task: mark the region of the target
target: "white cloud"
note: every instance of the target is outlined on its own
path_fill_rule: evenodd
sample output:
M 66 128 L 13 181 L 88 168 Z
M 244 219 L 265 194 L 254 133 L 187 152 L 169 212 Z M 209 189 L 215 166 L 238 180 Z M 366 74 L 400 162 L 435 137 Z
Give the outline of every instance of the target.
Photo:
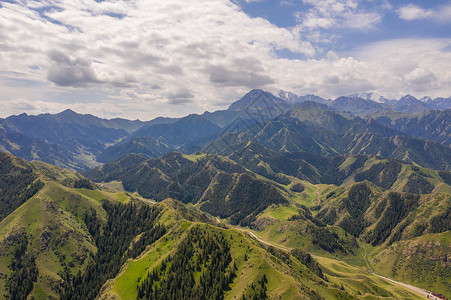
M 63 96 L 65 90 L 76 89 L 103 91 L 105 100 L 110 96 L 121 97 L 130 104 L 130 90 L 141 96 L 134 99 L 148 100 L 150 106 L 155 105 L 152 113 L 161 108 L 161 102 L 155 101 L 165 99 L 167 104 L 192 103 L 192 110 L 202 111 L 224 100 L 221 95 L 231 94 L 227 90 L 231 85 L 237 90 L 243 91 L 253 87 L 263 87 L 274 82 L 274 74 L 265 68 L 264 60 L 273 59 L 276 50 L 287 49 L 292 52 L 311 56 L 316 50 L 306 41 L 301 40 L 297 34 L 288 29 L 278 27 L 261 18 L 250 18 L 231 2 L 225 0 L 185 1 L 176 0 L 158 1 L 137 0 L 133 1 L 104 1 L 100 2 L 80 0 L 42 1 L 24 0 L 19 3 L 4 3 L 0 9 L 0 58 L 2 62 L 3 82 L 8 78 L 34 80 L 47 84 L 47 88 Z M 14 98 L 25 97 L 18 90 Z M 33 71 L 29 66 L 37 66 Z
M 441 23 L 451 23 L 451 4 L 441 5 L 431 9 L 425 9 L 416 5 L 412 4 L 408 4 L 399 8 L 397 12 L 400 18 L 407 21 L 410 21 L 426 19 Z
M 370 28 L 380 21 L 380 13 L 360 9 L 358 1 L 348 0 L 304 1 L 313 8 L 300 17 L 301 25 L 290 29 L 278 27 L 261 18 L 251 18 L 240 10 L 238 6 L 227 0 L 167 0 L 163 1 L 137 0 L 92 1 L 82 0 L 37 1 L 21 0 L 20 4 L 3 2 L 0 11 L 0 98 L 3 116 L 24 111 L 30 113 L 55 112 L 70 108 L 83 113 L 92 113 L 100 116 L 148 119 L 161 115 L 178 116 L 222 108 L 253 88 L 261 88 L 272 91 L 290 90 L 299 94 L 316 93 L 326 98 L 371 89 L 381 93 L 416 92 L 430 92 L 431 96 L 450 94 L 451 71 L 449 52 L 442 50 L 451 45 L 448 40 L 391 41 L 369 45 L 344 58 L 330 51 L 324 59 L 313 59 L 319 50 L 311 43 L 331 43 L 335 37 L 322 34 L 321 28 Z M 311 58 L 303 60 L 284 59 L 277 56 L 277 51 L 284 49 Z M 45 8 L 44 13 L 36 11 Z
M 326 0 L 322 1 L 310 0 L 301 0 L 306 4 L 312 7 L 306 12 L 298 12 L 297 17 L 300 23 L 299 30 L 307 29 L 311 30 L 317 28 L 321 29 L 336 28 L 369 29 L 381 21 L 381 14 L 375 11 L 367 11 L 361 8 L 357 0 Z
M 433 14 L 433 11 L 429 10 L 426 10 L 413 4 L 409 4 L 407 5 L 402 7 L 398 10 L 399 16 L 402 19 L 410 21 L 413 20 L 423 19 L 427 18 Z

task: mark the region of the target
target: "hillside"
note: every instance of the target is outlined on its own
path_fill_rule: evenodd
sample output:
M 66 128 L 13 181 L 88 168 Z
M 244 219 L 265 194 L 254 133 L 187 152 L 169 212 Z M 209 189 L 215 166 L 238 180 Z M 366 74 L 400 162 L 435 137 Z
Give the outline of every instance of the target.
M 186 156 L 173 152 L 156 159 L 145 160 L 139 159 L 134 160 L 132 155 L 124 157 L 117 161 L 83 173 L 90 179 L 99 182 L 105 181 L 118 180 L 123 183 L 126 190 L 136 192 L 145 197 L 161 201 L 167 198 L 172 198 L 185 203 L 192 203 L 202 210 L 222 218 L 229 218 L 233 224 L 244 223 L 253 215 L 257 214 L 271 204 L 276 203 L 282 203 L 287 201 L 283 190 L 274 183 L 262 179 L 233 162 L 224 158 L 216 156 Z
M 173 150 L 173 148 L 161 141 L 149 136 L 144 137 L 137 137 L 117 144 L 106 149 L 96 157 L 97 161 L 105 163 L 116 160 L 127 154 L 132 153 L 136 154 L 141 155 L 148 158 L 161 156 L 162 155 Z
M 205 147 L 204 151 L 223 154 L 229 150 L 240 149 L 251 141 L 277 152 L 287 153 L 306 152 L 317 155 L 331 157 L 346 154 L 367 154 L 396 159 L 434 169 L 445 170 L 450 169 L 451 153 L 451 148 L 444 146 L 432 141 L 414 138 L 386 125 L 374 121 L 346 115 L 311 102 L 305 102 L 260 127 L 251 128 L 240 133 L 231 132 L 222 136 Z
M 240 299 L 422 299 L 422 289 L 449 295 L 451 291 L 450 265 L 451 149 L 447 143 L 449 132 L 449 111 L 415 110 L 430 100 L 404 96 L 399 103 L 369 94 L 360 94 L 330 101 L 311 95 L 304 97 L 282 92 L 280 98 L 261 90 L 253 90 L 224 110 L 191 115 L 181 118 L 157 118 L 148 122 L 114 119 L 108 120 L 67 111 L 55 115 L 15 116 L 0 121 L 0 299 L 160 299 L 163 294 L 173 298 Z M 375 111 L 367 116 L 359 109 Z M 392 112 L 395 106 L 406 113 Z M 398 284 L 393 279 L 416 287 Z M 11 154 L 22 155 L 28 162 Z
M 317 260 L 303 250 L 295 249 L 288 251 L 259 242 L 245 232 L 218 222 L 193 208 L 187 208 L 178 201 L 168 199 L 157 204 L 127 193 L 107 191 L 114 185 L 107 185 L 101 190 L 78 175 L 74 173 L 42 163 L 29 164 L 7 155 L 15 167 L 26 167 L 41 180 L 44 186 L 22 205 L 0 222 L 0 271 L 1 299 L 8 295 L 15 299 L 22 299 L 31 293 L 35 299 L 54 297 L 65 299 L 95 298 L 97 294 L 101 299 L 109 299 L 114 296 L 118 299 L 143 298 L 157 293 L 194 294 L 205 293 L 206 298 L 223 297 L 227 299 L 240 298 L 251 299 L 255 297 L 289 299 L 333 299 L 337 297 L 354 298 L 364 291 L 396 298 L 420 298 L 412 292 L 371 275 L 358 275 L 362 270 L 343 263 L 339 271 L 330 260 Z M 359 284 L 340 275 L 360 276 Z M 173 289 L 179 285 L 178 279 L 184 288 Z M 201 289 L 207 284 L 211 289 Z M 159 282 L 158 291 L 154 283 Z
M 440 111 L 438 110 L 428 111 L 421 114 L 405 114 L 393 113 L 395 112 L 378 114 L 372 117 L 378 122 L 390 126 L 406 134 L 425 139 L 433 140 L 445 146 L 450 147 L 451 145 L 451 109 Z

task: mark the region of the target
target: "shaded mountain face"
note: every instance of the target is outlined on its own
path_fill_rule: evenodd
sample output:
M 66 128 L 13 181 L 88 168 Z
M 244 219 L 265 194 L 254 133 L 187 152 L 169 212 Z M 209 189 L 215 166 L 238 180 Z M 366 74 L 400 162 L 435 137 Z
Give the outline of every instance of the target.
M 144 127 L 134 133 L 134 136 L 141 137 L 145 137 L 149 136 L 156 139 L 159 139 L 171 146 L 178 147 L 189 143 L 193 143 L 204 138 L 214 137 L 220 130 L 221 128 L 203 116 L 193 114 L 183 118 L 171 124 L 158 124 Z
M 306 102 L 268 123 L 257 134 L 253 132 L 243 133 L 228 137 L 228 141 L 224 137 L 209 144 L 208 149 L 219 149 L 218 153 L 227 154 L 221 150 L 227 147 L 232 151 L 239 149 L 239 145 L 244 145 L 251 141 L 275 151 L 292 153 L 299 152 L 305 152 L 322 156 L 336 156 L 344 154 L 368 154 L 397 159 L 435 169 L 444 170 L 451 168 L 451 149 L 432 141 L 422 140 L 403 135 L 400 131 L 377 122 L 343 115 L 330 109 L 326 109 L 319 104 Z
M 137 137 L 120 143 L 114 146 L 109 147 L 97 156 L 97 161 L 105 163 L 111 161 L 116 160 L 125 155 L 130 153 L 134 153 L 146 157 L 146 158 L 157 157 L 174 150 L 171 146 L 169 146 L 163 142 L 149 136 L 145 137 Z
M 134 155 L 128 155 L 116 161 L 83 173 L 90 179 L 98 182 L 102 181 L 121 180 L 126 190 L 136 191 L 145 197 L 161 201 L 167 198 L 172 198 L 187 203 L 192 203 L 198 205 L 200 209 L 222 218 L 229 218 L 234 225 L 243 222 L 262 211 L 271 204 L 286 203 L 286 199 L 282 194 L 277 186 L 269 182 L 258 179 L 256 175 L 236 163 L 217 156 L 201 156 L 192 161 L 181 154 L 173 152 L 156 159 L 145 160 Z
M 441 111 L 435 110 L 428 111 L 421 114 L 407 114 L 389 113 L 376 115 L 372 117 L 378 122 L 394 128 L 405 134 L 416 137 L 435 141 L 445 146 L 450 147 L 451 145 L 451 109 Z
M 38 178 L 38 176 L 30 163 L 21 160 L 11 155 L 0 152 L 0 194 L 1 192 L 0 201 L 0 222 L 7 216 L 15 210 L 35 194 L 42 188 L 43 184 Z
M 35 116 L 29 116 L 25 114 L 8 117 L 6 120 L 19 131 L 26 135 L 59 145 L 65 149 L 69 150 L 86 148 L 87 150 L 96 154 L 100 151 L 104 149 L 106 144 L 113 143 L 127 135 L 127 131 L 123 128 L 119 128 L 111 121 L 98 118 L 91 115 L 81 115 L 69 110 L 54 115 L 46 114 Z M 130 126 L 134 123 L 128 121 Z
M 18 131 L 7 121 L 3 119 L 0 119 L 0 151 L 12 154 L 30 161 L 33 160 L 39 160 L 62 167 L 72 168 L 77 169 L 93 167 L 93 164 L 86 163 L 82 160 L 75 157 L 69 152 L 63 149 L 57 145 L 46 142 L 40 139 L 31 137 L 23 134 Z
M 284 185 L 290 182 L 289 176 L 315 184 L 328 184 L 341 185 L 350 180 L 357 182 L 368 181 L 381 188 L 388 190 L 396 186 L 403 187 L 398 191 L 420 194 L 428 194 L 435 188 L 429 181 L 430 176 L 423 172 L 417 167 L 413 167 L 403 161 L 383 158 L 371 155 L 344 155 L 333 157 L 325 157 L 305 152 L 283 153 L 271 150 L 255 143 L 241 145 L 242 149 L 231 154 L 228 158 L 256 173 Z M 447 182 L 449 171 L 443 171 L 443 177 L 436 173 L 437 182 Z

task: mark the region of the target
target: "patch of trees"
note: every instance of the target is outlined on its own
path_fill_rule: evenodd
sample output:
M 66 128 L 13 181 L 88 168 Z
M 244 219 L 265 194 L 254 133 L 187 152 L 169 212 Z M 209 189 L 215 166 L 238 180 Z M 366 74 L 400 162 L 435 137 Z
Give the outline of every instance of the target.
M 73 183 L 74 188 L 84 188 L 86 189 L 93 190 L 95 189 L 95 185 L 88 179 L 84 178 L 80 178 L 80 179 L 75 180 L 74 185 Z
M 11 157 L 4 153 L 0 153 L 0 221 L 4 219 L 8 215 L 34 195 L 43 187 L 43 183 L 39 180 L 38 180 L 36 175 L 31 168 L 26 168 L 15 165 Z
M 445 211 L 435 216 L 430 219 L 430 232 L 435 233 L 439 233 L 444 232 L 448 230 L 451 230 L 451 207 L 447 207 L 449 208 Z
M 371 190 L 366 183 L 361 183 L 353 186 L 350 189 L 347 197 L 343 199 L 343 203 L 346 209 L 350 213 L 350 218 L 346 218 L 338 225 L 356 237 L 360 235 L 368 224 L 365 220 L 364 217 L 366 211 L 370 205 L 370 200 Z
M 367 170 L 362 172 L 355 175 L 355 181 L 360 182 L 366 180 L 373 182 L 376 185 L 385 189 L 389 189 L 394 183 L 397 179 L 400 172 L 402 168 L 402 163 L 395 161 L 389 161 L 387 162 L 374 164 Z
M 403 195 L 399 193 L 390 192 L 387 196 L 385 201 L 386 205 L 382 213 L 373 230 L 367 233 L 365 237 L 365 241 L 375 246 L 382 244 L 391 234 L 393 229 L 405 218 L 407 217 L 410 212 L 418 206 L 419 197 L 418 195 L 408 194 Z
M 327 207 L 329 208 L 325 208 L 318 212 L 318 213 L 316 216 L 316 217 L 324 222 L 324 223 L 329 224 L 335 224 L 335 223 L 338 219 L 338 217 L 336 209 L 332 207 Z
M 305 189 L 303 184 L 299 183 L 296 183 L 294 184 L 290 187 L 291 191 L 300 193 L 301 192 L 305 190 L 303 189 Z
M 137 299 L 175 299 L 224 299 L 224 293 L 229 287 L 236 275 L 236 266 L 232 263 L 232 259 L 228 242 L 219 230 L 211 228 L 205 228 L 198 226 L 191 228 L 188 234 L 183 240 L 174 254 L 166 259 L 157 267 L 148 273 L 147 277 L 139 282 L 137 286 L 138 292 Z
M 419 194 L 426 194 L 431 193 L 434 188 L 434 185 L 429 182 L 428 180 L 423 177 L 416 174 L 411 174 L 409 177 L 407 182 L 404 188 L 404 192 Z
M 246 173 L 240 174 L 236 180 L 231 174 L 219 174 L 223 178 L 218 178 L 218 183 L 225 183 L 223 184 L 218 184 L 213 188 L 208 190 L 203 199 L 204 201 L 201 206 L 201 209 L 213 215 L 223 218 L 229 217 L 232 224 L 238 224 L 249 215 L 253 214 L 256 215 L 272 204 L 286 203 L 286 200 L 274 186 L 261 180 L 257 179 Z
M 17 240 L 11 263 L 9 267 L 12 271 L 6 282 L 6 288 L 9 294 L 4 297 L 15 300 L 25 300 L 33 289 L 33 283 L 37 281 L 38 273 L 34 255 L 27 252 L 28 238 L 26 234 L 21 234 Z
M 441 177 L 446 184 L 451 185 L 451 172 L 447 171 L 438 171 L 439 176 Z
M 266 275 L 264 274 L 261 279 L 257 281 L 252 283 L 251 285 L 243 295 L 242 294 L 241 300 L 263 300 L 268 299 L 266 283 L 267 285 L 268 281 Z
M 114 277 L 128 258 L 133 258 L 143 251 L 147 245 L 151 244 L 162 236 L 166 231 L 164 227 L 154 223 L 160 211 L 156 208 L 142 204 L 128 203 L 130 204 L 112 203 L 108 201 L 103 201 L 102 206 L 107 214 L 107 220 L 104 224 L 98 217 L 96 211 L 92 209 L 84 215 L 84 221 L 90 233 L 93 237 L 98 250 L 93 259 L 93 263 L 88 265 L 84 273 L 79 272 L 76 276 L 72 276 L 68 270 L 62 276 L 64 281 L 59 292 L 62 299 L 95 299 L 102 285 L 109 279 Z M 134 238 L 142 233 L 140 240 L 133 242 L 131 251 L 129 249 L 130 245 Z
M 303 205 L 301 206 L 302 210 L 300 211 L 299 211 L 297 215 L 293 215 L 288 218 L 288 221 L 302 220 L 307 221 L 305 220 L 310 220 L 311 222 L 317 226 L 321 227 L 325 227 L 326 225 L 323 221 L 319 219 L 314 217 L 311 212 L 309 208 Z
M 326 228 L 322 228 L 313 226 L 308 226 L 307 230 L 312 237 L 312 243 L 318 246 L 324 250 L 332 253 L 336 251 L 346 252 L 345 248 L 341 245 L 339 236 L 334 232 L 332 232 Z
M 325 280 L 326 280 L 326 278 L 323 273 L 321 268 L 317 261 L 307 252 L 301 249 L 295 249 L 291 251 L 292 255 L 308 268 L 315 274 L 319 277 Z

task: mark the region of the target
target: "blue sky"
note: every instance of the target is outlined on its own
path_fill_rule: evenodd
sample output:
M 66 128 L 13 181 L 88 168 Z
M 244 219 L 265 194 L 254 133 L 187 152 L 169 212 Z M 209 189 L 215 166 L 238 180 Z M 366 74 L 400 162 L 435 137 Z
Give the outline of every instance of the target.
M 350 51 L 363 44 L 393 39 L 418 38 L 451 38 L 451 29 L 450 22 L 443 20 L 435 20 L 431 17 L 412 16 L 413 20 L 407 20 L 400 17 L 400 9 L 407 7 L 415 7 L 427 11 L 439 10 L 450 5 L 450 1 L 439 0 L 437 1 L 418 1 L 400 0 L 398 1 L 354 1 L 359 4 L 357 10 L 362 13 L 369 13 L 373 12 L 379 15 L 380 20 L 376 22 L 370 27 L 363 30 L 359 28 L 338 28 L 336 27 L 320 29 L 321 34 L 325 36 L 337 35 L 333 38 L 332 43 L 318 43 L 323 47 L 325 52 L 331 50 L 341 54 L 345 54 Z M 270 0 L 253 1 L 235 0 L 234 2 L 248 15 L 255 18 L 263 18 L 280 27 L 289 28 L 295 27 L 301 22 L 300 19 L 311 11 L 314 5 L 297 0 L 276 1 Z M 281 56 L 285 56 L 289 58 L 306 58 L 293 53 L 281 51 Z
M 260 88 L 276 93 L 281 89 L 300 95 L 312 93 L 327 98 L 363 92 L 373 92 L 395 99 L 409 93 L 419 98 L 427 95 L 432 97 L 451 96 L 451 1 L 337 0 L 231 0 L 106 0 L 102 1 L 80 0 L 9 0 L 0 2 L 0 93 L 1 117 L 24 112 L 35 114 L 45 112 L 56 112 L 69 108 L 82 113 L 91 113 L 99 116 L 150 119 L 157 116 L 177 116 L 226 108 L 231 103 L 253 88 Z

